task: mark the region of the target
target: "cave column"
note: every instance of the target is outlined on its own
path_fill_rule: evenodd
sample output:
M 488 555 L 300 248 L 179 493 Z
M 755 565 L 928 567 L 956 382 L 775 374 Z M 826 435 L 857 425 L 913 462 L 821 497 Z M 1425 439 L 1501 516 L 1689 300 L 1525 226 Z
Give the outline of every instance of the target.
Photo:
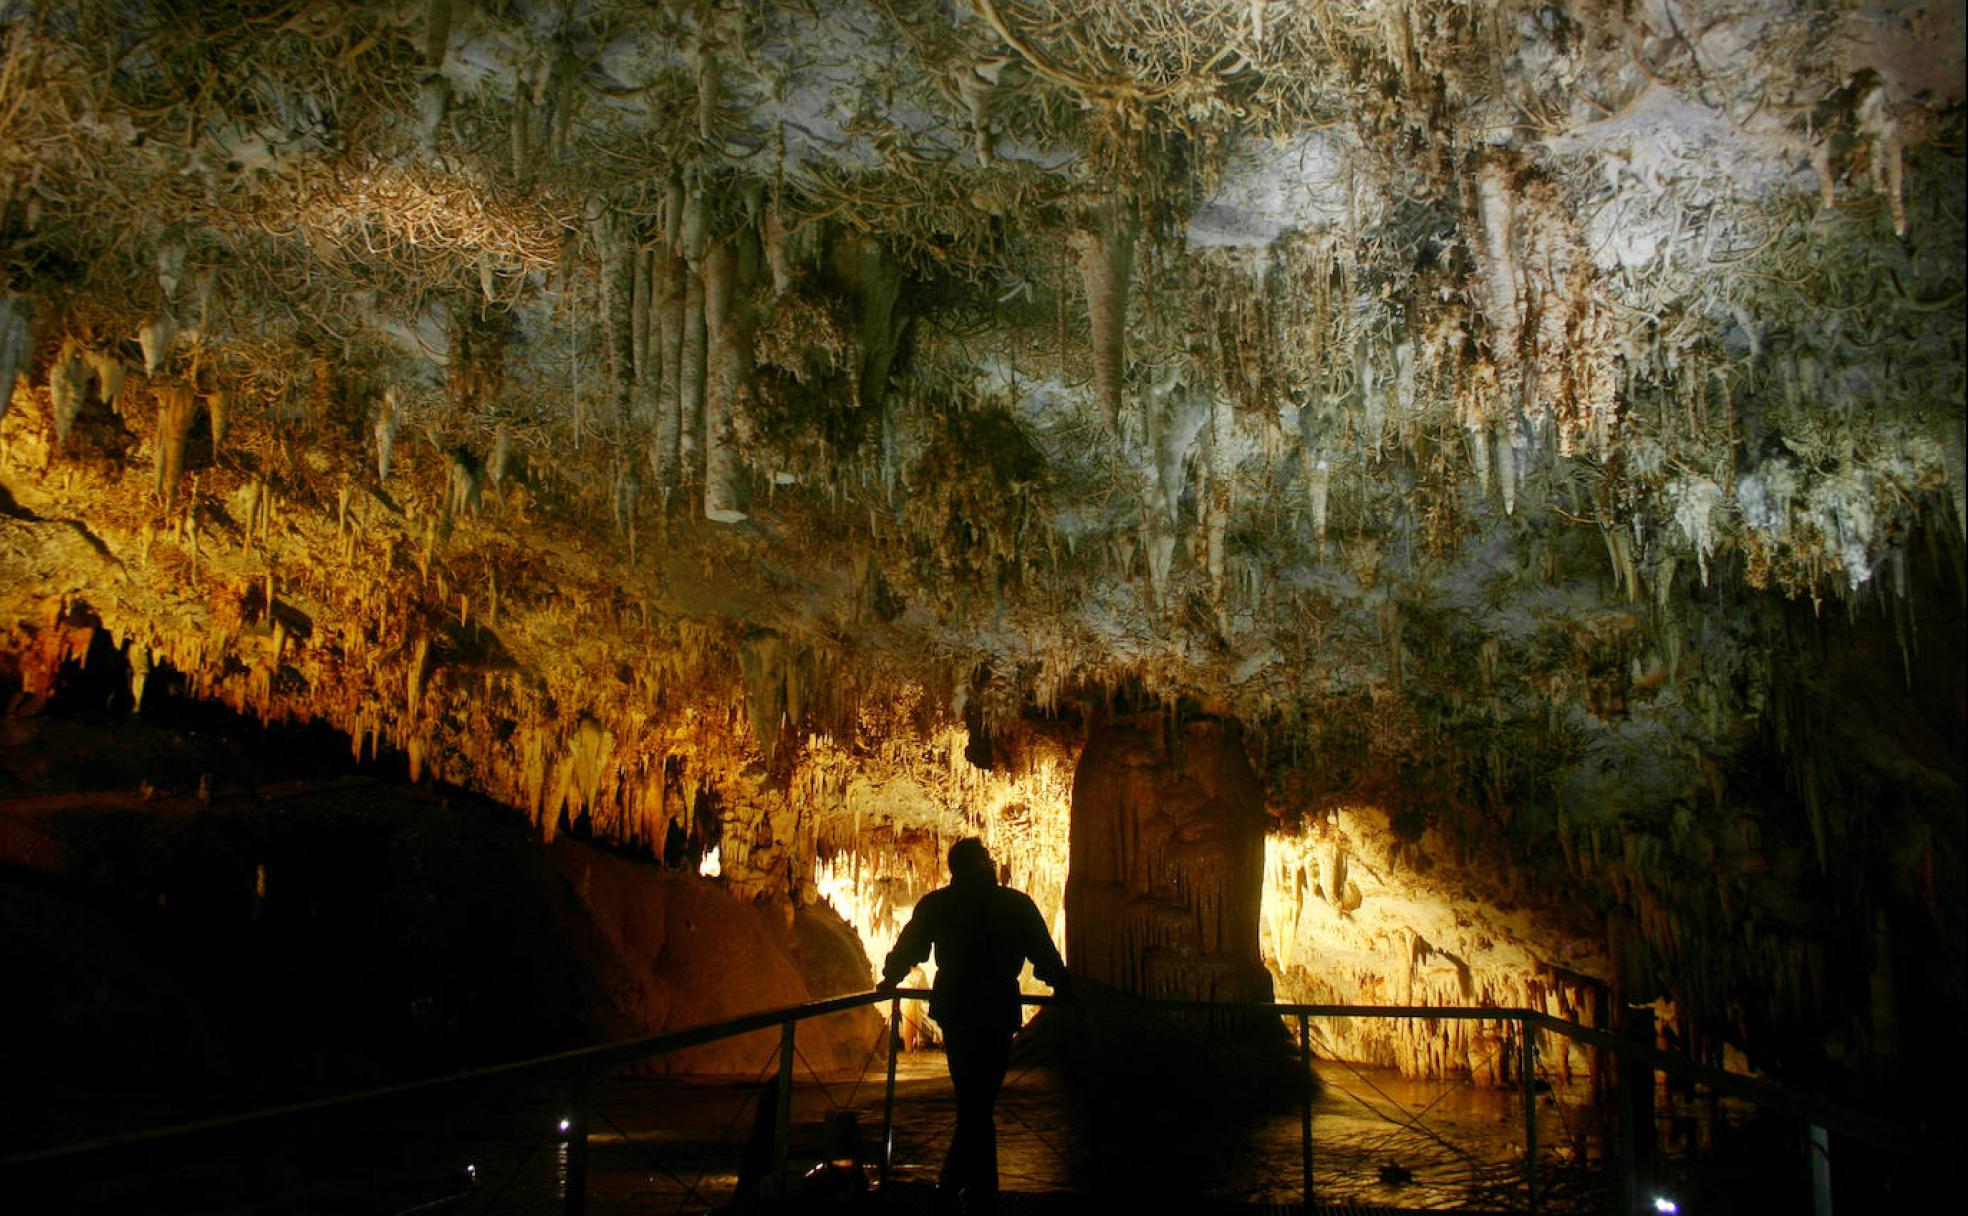
M 1271 978 L 1258 953 L 1266 820 L 1261 787 L 1244 751 L 1240 726 L 1232 719 L 1196 718 L 1170 731 L 1159 713 L 1102 722 L 1093 728 L 1075 774 L 1070 829 L 1070 869 L 1065 898 L 1068 963 L 1077 975 L 1149 998 L 1267 1003 L 1273 996 Z

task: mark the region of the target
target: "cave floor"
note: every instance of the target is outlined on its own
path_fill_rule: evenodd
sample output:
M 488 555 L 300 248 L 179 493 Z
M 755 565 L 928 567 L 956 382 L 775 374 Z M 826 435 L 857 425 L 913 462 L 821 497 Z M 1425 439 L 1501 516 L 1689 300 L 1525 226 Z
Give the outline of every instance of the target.
M 559 1213 L 565 1211 L 570 1143 L 559 1123 L 569 1112 L 564 1091 L 497 1095 L 384 1117 L 281 1130 L 118 1163 L 65 1192 L 60 1208 L 72 1213 L 197 1212 L 207 1216 L 246 1214 Z M 1149 1113 L 1145 1141 L 1109 1134 L 1105 1168 L 1097 1148 L 1103 1130 L 1051 1069 L 1015 1065 L 997 1109 L 1004 1214 L 1080 1211 L 1303 1212 L 1297 1109 L 1212 1114 L 1213 1126 L 1168 1103 Z M 1524 1212 L 1521 1105 L 1516 1091 L 1404 1079 L 1391 1071 L 1321 1061 L 1322 1089 L 1314 1102 L 1316 1213 Z M 767 1211 L 736 1199 L 740 1177 L 764 1136 L 756 1115 L 777 1048 L 763 1054 L 754 1077 L 716 1081 L 618 1075 L 589 1087 L 588 1207 L 590 1215 Z M 935 1212 L 933 1184 L 954 1123 L 954 1099 L 939 1053 L 907 1053 L 897 1069 L 894 1172 L 888 1188 L 864 1195 L 805 1182 L 791 1211 Z M 1579 1085 L 1539 1096 L 1540 1211 L 1554 1215 L 1603 1210 L 1608 1176 L 1594 1165 L 1606 1149 Z M 828 1119 L 852 1111 L 863 1161 L 879 1160 L 883 1086 L 881 1062 L 871 1059 L 862 1075 L 794 1085 L 791 1160 L 800 1169 L 828 1156 Z M 1726 1192 L 1710 1191 L 1699 1210 L 1756 1210 L 1737 1201 L 1756 1194 L 1802 1200 L 1803 1169 L 1787 1158 L 1793 1135 L 1755 1147 L 1737 1127 L 1726 1151 L 1720 1139 L 1662 1147 L 1731 1163 Z M 1176 1136 L 1153 1139 L 1156 1119 Z
M 1500 1211 L 1522 1207 L 1521 1108 L 1516 1093 L 1406 1080 L 1387 1070 L 1362 1069 L 1329 1079 L 1314 1106 L 1319 1212 Z M 1089 1160 L 1081 1120 L 1057 1075 L 1047 1068 L 1015 1066 L 997 1108 L 1004 1213 L 1070 1211 L 1097 1201 L 1108 1211 L 1117 1192 L 1136 1192 L 1144 1209 L 1162 1209 L 1170 1192 L 1181 1193 L 1189 1210 L 1301 1211 L 1299 1118 L 1294 1110 L 1252 1115 L 1233 1155 L 1169 1159 L 1164 1149 L 1133 1159 L 1131 1178 L 1117 1178 Z M 596 1090 L 590 1126 L 590 1213 L 704 1212 L 729 1204 L 737 1183 L 760 1088 L 623 1077 Z M 898 1067 L 894 1180 L 869 1210 L 899 1212 L 931 1211 L 935 1178 L 954 1123 L 954 1100 L 940 1054 L 911 1052 Z M 532 1130 L 516 1119 L 506 1137 L 480 1147 L 474 1211 L 559 1211 L 567 1157 L 550 1111 L 534 1111 Z M 866 1158 L 878 1158 L 882 1108 L 881 1066 L 875 1061 L 863 1077 L 796 1085 L 793 1106 L 793 1159 L 798 1164 L 822 1157 L 825 1120 L 837 1111 L 853 1111 Z M 1391 1185 L 1379 1176 L 1388 1164 L 1411 1171 L 1413 1180 Z M 834 1198 L 816 1185 L 812 1210 L 830 1210 Z

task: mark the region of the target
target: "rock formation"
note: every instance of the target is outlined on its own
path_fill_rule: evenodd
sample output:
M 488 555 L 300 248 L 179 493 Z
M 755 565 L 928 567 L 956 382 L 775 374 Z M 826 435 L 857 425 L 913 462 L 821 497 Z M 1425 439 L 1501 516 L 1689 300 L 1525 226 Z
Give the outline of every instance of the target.
M 64 688 L 121 711 L 195 703 L 335 731 L 374 773 L 466 787 L 507 806 L 540 840 L 594 840 L 709 877 L 776 924 L 828 900 L 877 955 L 958 834 L 982 833 L 1056 918 L 1065 906 L 1069 774 L 1108 770 L 1091 726 L 1114 706 L 1164 706 L 1174 744 L 1137 768 L 1196 792 L 1230 776 L 1184 769 L 1188 732 L 1244 727 L 1238 812 L 1270 841 L 1161 865 L 1189 886 L 1157 910 L 1115 911 L 1137 943 L 1066 942 L 1181 990 L 1264 990 L 1252 956 L 1214 953 L 1261 912 L 1208 882 L 1262 878 L 1265 959 L 1281 991 L 1616 1010 L 1659 1003 L 1691 1051 L 1853 1091 L 1910 1080 L 1908 1047 L 1968 1016 L 1963 818 L 1964 350 L 1963 12 L 1943 0 L 1373 0 L 1173 6 L 1065 0 L 821 0 L 816 5 L 418 0 L 201 5 L 77 1 L 0 7 L 0 683 L 11 714 L 58 713 Z M 1421 1071 L 1479 1067 L 1483 1046 L 1410 1032 L 1333 1046 Z M 1188 822 L 1188 792 L 1099 837 Z
M 1103 723 L 1092 730 L 1075 774 L 1072 795 L 1071 866 L 1065 901 L 1068 960 L 1076 974 L 1140 996 L 1172 1000 L 1246 1002 L 1270 1000 L 1272 984 L 1258 951 L 1266 825 L 1262 791 L 1243 750 L 1242 731 L 1234 721 L 1200 717 L 1175 727 L 1150 714 L 1143 720 Z

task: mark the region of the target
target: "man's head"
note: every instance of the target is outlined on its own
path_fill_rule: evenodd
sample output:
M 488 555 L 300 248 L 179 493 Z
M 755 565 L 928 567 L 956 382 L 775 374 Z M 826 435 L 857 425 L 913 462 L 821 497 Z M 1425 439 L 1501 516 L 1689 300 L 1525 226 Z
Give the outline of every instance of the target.
M 967 837 L 956 842 L 950 847 L 947 857 L 949 868 L 953 881 L 977 880 L 981 879 L 996 880 L 996 865 L 982 840 L 975 837 Z

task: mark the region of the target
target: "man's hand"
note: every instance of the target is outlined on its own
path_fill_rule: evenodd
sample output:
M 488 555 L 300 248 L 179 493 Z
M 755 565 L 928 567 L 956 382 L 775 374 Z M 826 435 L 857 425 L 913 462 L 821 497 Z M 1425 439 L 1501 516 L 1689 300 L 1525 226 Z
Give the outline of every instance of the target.
M 893 978 L 885 977 L 875 985 L 877 991 L 884 992 L 894 992 L 899 986 L 899 978 Z

